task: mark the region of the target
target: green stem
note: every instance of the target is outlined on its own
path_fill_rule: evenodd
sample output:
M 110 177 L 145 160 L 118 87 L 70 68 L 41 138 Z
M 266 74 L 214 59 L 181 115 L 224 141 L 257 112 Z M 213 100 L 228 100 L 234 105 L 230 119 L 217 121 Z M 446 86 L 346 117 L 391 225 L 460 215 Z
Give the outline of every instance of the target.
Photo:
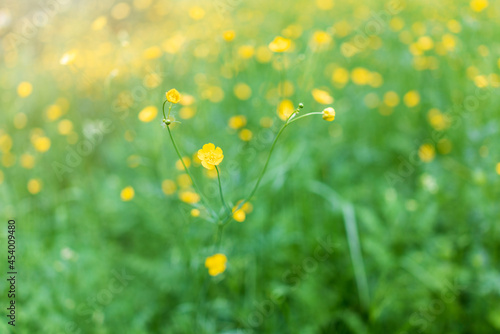
M 295 110 L 289 117 L 276 136 L 273 142 L 263 169 L 257 181 L 257 182 L 249 196 L 248 196 L 236 207 L 234 211 L 238 210 L 247 202 L 253 197 L 258 188 L 267 168 L 270 161 L 270 158 L 272 154 L 278 139 L 286 127 L 293 122 L 311 115 L 322 114 L 322 112 L 314 112 L 303 115 L 294 119 L 290 118 L 299 111 Z M 222 222 L 222 226 L 226 225 L 230 220 L 233 214 L 229 214 Z
M 167 127 L 169 134 L 171 140 L 175 150 L 183 166 L 185 171 L 191 180 L 192 183 L 196 190 L 200 195 L 203 203 L 206 208 L 212 212 L 213 218 L 217 216 L 214 211 L 211 207 L 207 205 L 208 201 L 205 198 L 203 194 L 198 187 L 193 178 L 186 165 L 185 164 L 181 154 L 180 153 L 175 141 L 172 135 L 169 124 Z
M 171 117 L 170 116 L 171 111 L 173 104 L 172 102 L 169 107 L 168 114 L 167 113 L 167 118 Z
M 220 196 L 222 204 L 227 210 L 229 212 L 231 211 L 229 207 L 225 201 L 223 195 L 223 193 L 221 183 L 220 174 L 219 170 L 217 166 L 215 166 L 215 168 L 217 172 L 218 181 Z
M 164 108 L 165 108 L 165 104 L 169 101 L 165 100 L 162 107 L 162 110 L 163 114 L 165 120 L 166 118 Z
M 219 248 L 222 240 L 222 236 L 223 230 L 225 225 L 221 224 L 218 224 L 218 225 L 215 242 L 214 244 L 214 248 L 213 253 L 217 252 L 217 251 Z

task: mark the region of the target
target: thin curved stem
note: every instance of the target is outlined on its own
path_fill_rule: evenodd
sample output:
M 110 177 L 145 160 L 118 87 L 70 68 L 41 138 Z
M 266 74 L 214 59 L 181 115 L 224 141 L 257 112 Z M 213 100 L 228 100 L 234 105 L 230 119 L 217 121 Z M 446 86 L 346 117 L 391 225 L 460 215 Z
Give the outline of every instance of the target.
M 270 160 L 272 154 L 278 139 L 286 127 L 292 123 L 298 120 L 306 117 L 311 115 L 322 114 L 322 112 L 312 112 L 293 119 L 292 120 L 292 116 L 296 114 L 297 110 L 291 114 L 285 123 L 277 134 L 273 142 L 263 169 L 254 187 L 249 195 L 242 201 L 237 206 L 234 211 L 238 210 L 247 202 L 252 198 L 257 190 L 269 164 Z M 231 220 L 232 214 L 230 214 L 220 223 L 224 226 Z
M 162 107 L 162 111 L 164 118 L 165 119 L 166 119 L 165 112 L 164 108 L 165 110 L 165 105 L 168 101 L 169 100 L 165 100 Z
M 289 124 L 298 120 L 306 117 L 311 115 L 322 114 L 324 113 L 321 112 L 313 112 L 306 114 L 293 119 L 288 122 L 288 124 Z
M 221 182 L 219 169 L 218 168 L 216 165 L 215 168 L 217 172 L 218 181 L 220 196 L 222 204 L 227 210 L 229 212 L 230 212 L 230 208 L 229 207 L 224 199 Z
M 211 211 L 212 216 L 215 217 L 217 216 L 213 209 L 209 206 L 208 205 L 208 201 L 207 201 L 197 185 L 194 180 L 186 165 L 185 164 L 181 154 L 180 153 L 175 141 L 172 135 L 169 124 L 167 127 L 169 134 L 171 140 L 175 150 L 183 166 L 185 171 L 191 180 L 192 183 L 196 190 L 200 195 L 203 203 L 207 210 Z

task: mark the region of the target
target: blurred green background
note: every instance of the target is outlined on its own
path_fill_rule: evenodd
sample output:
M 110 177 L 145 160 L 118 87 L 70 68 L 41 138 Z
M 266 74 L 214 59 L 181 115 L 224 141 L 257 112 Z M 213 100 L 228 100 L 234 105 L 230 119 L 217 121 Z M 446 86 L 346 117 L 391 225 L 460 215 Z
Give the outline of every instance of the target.
M 47 0 L 4 2 L 0 7 L 1 60 L 0 65 L 0 165 L 1 251 L 7 253 L 7 219 L 17 220 L 17 333 L 500 333 L 499 211 L 500 179 L 500 93 L 500 2 L 492 0 L 452 1 L 336 1 L 332 0 L 264 1 L 260 0 L 170 1 L 158 0 L 110 1 Z M 198 216 L 196 198 L 161 121 L 161 107 L 167 89 L 177 88 L 184 98 L 172 108 L 176 122 L 172 130 L 181 151 L 189 160 L 191 172 L 214 208 L 220 208 L 217 179 L 198 164 L 194 154 L 209 141 L 223 149 L 225 158 L 220 167 L 225 198 L 233 204 L 247 196 L 261 171 L 273 139 L 289 110 L 304 102 L 303 114 L 334 107 L 338 115 L 332 124 L 314 116 L 289 125 L 279 140 L 266 174 L 244 222 L 232 222 L 225 228 L 219 251 L 227 256 L 227 270 L 216 277 L 209 276 L 204 259 L 214 254 L 215 225 Z M 1 333 L 15 332 L 7 324 L 7 282 L 1 279 L 2 310 Z M 292 42 L 286 53 L 273 53 L 268 47 L 277 35 Z M 1 272 L 8 272 L 5 257 Z

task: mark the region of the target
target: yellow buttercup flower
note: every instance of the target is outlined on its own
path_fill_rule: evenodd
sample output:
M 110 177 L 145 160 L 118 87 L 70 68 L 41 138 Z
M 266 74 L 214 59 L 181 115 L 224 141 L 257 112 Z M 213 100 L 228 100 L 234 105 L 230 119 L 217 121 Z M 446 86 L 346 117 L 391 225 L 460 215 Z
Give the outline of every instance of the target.
M 166 97 L 167 101 L 168 101 L 175 104 L 179 102 L 181 99 L 181 95 L 176 89 L 172 89 L 167 92 L 166 93 Z
M 291 46 L 291 40 L 280 36 L 278 36 L 269 44 L 269 48 L 271 51 L 279 53 L 287 51 Z
M 330 122 L 334 120 L 335 118 L 335 110 L 331 107 L 327 107 L 329 108 L 325 108 L 322 112 L 323 115 L 322 116 L 323 119 Z
M 224 272 L 226 268 L 227 258 L 224 254 L 219 253 L 212 256 L 206 258 L 205 265 L 206 269 L 208 267 L 209 275 L 214 276 L 216 276 Z
M 204 145 L 202 149 L 199 150 L 197 155 L 201 162 L 202 166 L 210 170 L 221 163 L 224 157 L 222 149 L 219 147 L 216 148 L 214 144 L 209 143 Z

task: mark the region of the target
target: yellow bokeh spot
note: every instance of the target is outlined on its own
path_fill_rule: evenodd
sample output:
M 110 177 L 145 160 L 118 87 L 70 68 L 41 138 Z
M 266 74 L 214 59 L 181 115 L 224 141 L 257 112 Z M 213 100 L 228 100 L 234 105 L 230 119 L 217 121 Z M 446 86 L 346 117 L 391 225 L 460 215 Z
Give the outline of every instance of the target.
M 384 94 L 384 96 L 383 100 L 386 105 L 390 107 L 394 107 L 398 105 L 400 101 L 400 99 L 397 93 L 393 91 L 389 91 Z
M 325 46 L 331 43 L 332 40 L 331 35 L 324 31 L 315 31 L 313 34 L 311 42 L 314 46 Z
M 27 82 L 22 82 L 18 85 L 17 90 L 17 92 L 20 97 L 24 98 L 29 96 L 30 95 L 31 95 L 33 88 L 31 83 Z
M 32 143 L 35 149 L 40 152 L 45 152 L 49 150 L 51 146 L 51 142 L 49 138 L 44 136 L 39 136 L 41 137 L 36 137 L 32 139 Z
M 179 195 L 180 200 L 186 203 L 190 204 L 194 204 L 200 201 L 200 197 L 197 193 L 190 191 L 182 191 Z
M 399 17 L 395 17 L 391 19 L 389 24 L 392 30 L 398 32 L 396 31 L 400 31 L 404 26 L 404 20 Z
M 156 117 L 158 112 L 158 109 L 154 106 L 148 106 L 141 110 L 138 116 L 139 120 L 143 122 L 149 122 L 153 121 Z
M 370 71 L 364 68 L 359 67 L 354 69 L 351 73 L 351 78 L 354 83 L 358 85 L 365 85 L 369 82 L 371 75 Z
M 288 100 L 284 100 L 279 103 L 277 112 L 280 119 L 284 120 L 284 121 L 288 119 L 289 116 L 293 113 L 294 109 L 294 107 L 292 101 Z
M 184 107 L 179 110 L 179 117 L 183 119 L 188 119 L 192 118 L 196 114 L 196 110 L 194 108 L 190 107 Z
M 152 0 L 134 0 L 133 3 L 134 7 L 139 10 L 143 10 L 147 8 L 152 4 Z
M 114 19 L 119 20 L 125 19 L 125 18 L 129 16 L 130 12 L 130 5 L 126 3 L 122 2 L 117 4 L 111 9 L 111 15 Z
M 427 36 L 422 36 L 418 39 L 417 43 L 417 47 L 421 50 L 426 51 L 430 50 L 434 47 L 434 43 L 431 37 Z
M 496 164 L 496 172 L 499 176 L 500 175 L 500 162 Z
M 5 167 L 10 167 L 14 165 L 16 161 L 16 156 L 13 154 L 9 152 L 5 152 L 2 156 L 2 165 Z
M 418 153 L 420 160 L 427 163 L 427 162 L 431 162 L 434 159 L 435 155 L 435 149 L 433 145 L 429 144 L 424 144 L 422 145 L 421 145 L 418 151 Z
M 273 124 L 273 119 L 270 117 L 262 117 L 260 120 L 260 125 L 264 128 L 270 128 Z
M 287 97 L 293 95 L 294 91 L 294 87 L 292 82 L 287 80 L 284 81 L 279 83 L 277 88 L 280 95 L 280 96 Z
M 334 99 L 327 91 L 319 89 L 313 89 L 312 91 L 312 95 L 315 101 L 321 104 L 332 104 L 334 100 Z
M 143 58 L 146 59 L 155 59 L 159 58 L 162 54 L 162 51 L 160 47 L 156 46 L 152 46 L 152 47 L 146 49 L 143 53 Z
M 196 20 L 200 20 L 204 18 L 205 14 L 205 10 L 202 8 L 198 6 L 194 6 L 189 9 L 189 15 L 192 19 Z
M 253 46 L 249 45 L 242 45 L 244 46 L 240 46 L 238 50 L 238 54 L 241 58 L 246 59 L 252 58 L 255 52 L 255 48 Z
M 413 90 L 406 93 L 403 98 L 404 102 L 408 108 L 414 107 L 418 105 L 420 101 L 420 96 L 418 92 L 414 90 Z
M 224 40 L 229 42 L 233 40 L 235 40 L 234 39 L 236 35 L 234 30 L 228 30 L 223 32 L 222 36 Z
M 241 209 L 234 211 L 234 208 L 233 210 L 233 219 L 238 222 L 242 222 L 245 221 L 246 217 L 245 211 Z
M 40 180 L 41 179 L 30 179 L 28 182 L 27 187 L 28 191 L 32 194 L 34 195 L 40 192 L 42 188 L 42 184 Z
M 251 96 L 252 92 L 251 87 L 244 83 L 239 83 L 235 85 L 234 90 L 233 90 L 236 97 L 241 100 L 248 100 Z
M 346 84 L 349 80 L 349 71 L 343 68 L 339 67 L 333 71 L 332 77 L 332 81 L 342 86 Z
M 476 12 L 480 12 L 487 8 L 489 5 L 489 1 L 487 0 L 474 0 L 470 1 L 470 6 L 472 10 Z
M 272 52 L 265 46 L 259 46 L 256 51 L 255 55 L 258 62 L 263 63 L 267 63 L 271 61 L 272 57 Z
M 135 195 L 134 187 L 128 186 L 121 190 L 120 196 L 123 202 L 124 201 L 129 201 L 133 199 Z
M 241 128 L 245 126 L 247 124 L 247 120 L 245 116 L 241 115 L 237 115 L 230 118 L 228 123 L 229 127 L 236 130 Z
M 447 22 L 447 27 L 450 31 L 454 33 L 458 33 L 460 32 L 462 28 L 460 23 L 458 21 L 454 20 L 451 20 Z
M 191 178 L 190 178 L 188 174 L 182 174 L 177 177 L 177 182 L 180 188 L 187 188 L 191 186 L 192 184 Z
M 62 120 L 58 123 L 58 132 L 63 135 L 68 135 L 72 132 L 73 128 L 73 125 L 71 121 L 66 119 Z
M 27 154 L 23 154 L 20 158 L 20 163 L 23 168 L 27 169 L 31 169 L 34 167 L 35 163 L 35 158 L 33 155 L 29 154 L 25 153 Z
M 244 141 L 250 141 L 252 139 L 253 135 L 252 131 L 251 131 L 248 129 L 242 129 L 239 133 L 239 138 Z
M 183 171 L 184 169 L 184 165 L 182 163 L 183 161 L 187 168 L 189 168 L 191 164 L 191 161 L 189 157 L 183 157 L 182 160 L 177 160 L 175 164 L 176 169 L 180 171 Z
M 46 113 L 47 118 L 51 121 L 57 120 L 59 118 L 63 115 L 63 111 L 61 107 L 59 105 L 55 104 L 54 104 L 52 105 L 51 105 L 47 108 Z
M 162 191 L 165 193 L 163 194 L 170 195 L 176 192 L 177 187 L 174 181 L 173 181 L 169 179 L 165 179 L 162 183 L 161 185 Z
M 439 131 L 446 129 L 449 125 L 449 121 L 447 116 L 440 111 L 440 110 L 436 108 L 431 108 L 428 112 L 427 116 L 430 124 L 433 128 Z
M 7 134 L 2 134 L 4 135 L 0 135 L 0 151 L 4 152 L 5 153 L 10 151 L 12 147 L 13 142 L 11 137 Z
M 316 0 L 316 6 L 321 10 L 329 10 L 333 8 L 334 6 L 334 1 L 332 0 Z
M 20 113 L 16 113 L 16 114 L 13 121 L 15 128 L 20 129 L 24 128 L 26 126 L 27 122 L 27 117 L 25 113 L 19 112 Z
M 200 215 L 200 210 L 198 209 L 193 208 L 190 212 L 191 216 L 194 217 L 199 217 Z
M 105 26 L 107 23 L 107 18 L 104 16 L 100 16 L 93 21 L 91 25 L 91 29 L 96 31 L 100 30 L 105 27 Z

